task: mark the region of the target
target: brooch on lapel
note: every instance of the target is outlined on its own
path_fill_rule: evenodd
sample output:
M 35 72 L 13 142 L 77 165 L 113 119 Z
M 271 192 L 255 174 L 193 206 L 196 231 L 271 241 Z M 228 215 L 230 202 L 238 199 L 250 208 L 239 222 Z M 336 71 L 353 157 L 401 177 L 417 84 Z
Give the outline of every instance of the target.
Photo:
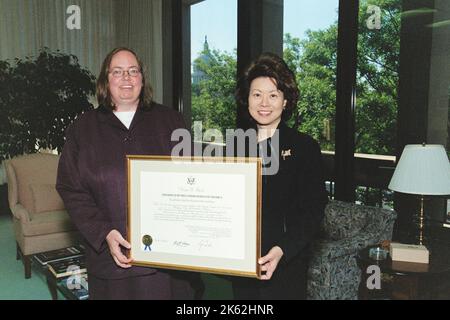
M 291 149 L 287 149 L 289 150 L 283 150 L 281 151 L 281 155 L 283 158 L 283 160 L 286 160 L 286 157 L 293 155 L 291 153 Z

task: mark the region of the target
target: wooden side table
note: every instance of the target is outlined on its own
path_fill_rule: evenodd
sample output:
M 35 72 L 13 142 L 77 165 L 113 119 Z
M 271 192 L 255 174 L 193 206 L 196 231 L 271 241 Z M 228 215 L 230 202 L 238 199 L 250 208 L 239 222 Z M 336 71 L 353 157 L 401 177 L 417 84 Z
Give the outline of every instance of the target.
M 430 260 L 428 264 L 422 264 L 394 261 L 389 257 L 384 260 L 374 260 L 369 257 L 369 249 L 377 246 L 370 246 L 359 251 L 357 257 L 357 261 L 362 273 L 359 290 L 360 299 L 396 299 L 400 300 L 435 299 L 440 295 L 437 289 L 441 281 L 450 280 L 450 251 L 448 246 L 440 244 L 435 244 L 427 246 L 430 252 Z M 370 265 L 375 265 L 379 267 L 382 274 L 381 289 L 373 289 L 371 290 L 367 288 L 367 279 L 371 274 L 367 274 L 367 270 Z

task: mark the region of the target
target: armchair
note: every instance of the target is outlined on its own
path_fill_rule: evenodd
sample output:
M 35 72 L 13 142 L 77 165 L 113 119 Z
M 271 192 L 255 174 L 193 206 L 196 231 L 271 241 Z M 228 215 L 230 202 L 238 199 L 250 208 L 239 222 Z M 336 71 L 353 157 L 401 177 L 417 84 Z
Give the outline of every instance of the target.
M 312 256 L 308 273 L 308 299 L 320 300 L 353 299 L 358 299 L 358 288 L 361 276 L 361 272 L 357 264 L 356 257 L 358 250 L 379 242 L 383 240 L 391 240 L 395 220 L 397 215 L 395 211 L 333 200 L 332 199 L 325 209 L 325 216 L 322 227 L 322 235 L 312 247 Z
M 8 183 L 8 201 L 13 217 L 13 224 L 16 241 L 17 259 L 22 258 L 25 271 L 25 278 L 31 278 L 31 255 L 42 252 L 68 247 L 78 242 L 78 233 L 64 208 L 63 202 L 55 188 L 56 178 L 59 156 L 51 154 L 42 154 L 38 153 L 17 157 L 6 161 L 6 168 Z

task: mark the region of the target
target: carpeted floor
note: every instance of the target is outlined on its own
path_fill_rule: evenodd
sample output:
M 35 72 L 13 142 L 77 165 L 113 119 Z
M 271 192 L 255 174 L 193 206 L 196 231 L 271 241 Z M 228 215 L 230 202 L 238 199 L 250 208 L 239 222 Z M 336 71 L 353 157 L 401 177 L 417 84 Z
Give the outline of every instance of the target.
M 33 267 L 32 271 L 32 275 L 30 279 L 24 279 L 24 268 L 22 262 L 16 259 L 16 246 L 14 237 L 11 216 L 4 214 L 0 214 L 0 296 L 0 300 L 50 300 L 51 298 L 49 291 L 46 284 L 45 277 Z M 61 296 L 59 299 L 63 299 Z

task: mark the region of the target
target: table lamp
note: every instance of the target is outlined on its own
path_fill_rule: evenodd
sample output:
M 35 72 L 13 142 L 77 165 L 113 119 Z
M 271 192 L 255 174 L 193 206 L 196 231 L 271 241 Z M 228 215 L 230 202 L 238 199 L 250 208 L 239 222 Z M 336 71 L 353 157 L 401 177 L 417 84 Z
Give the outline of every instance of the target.
M 394 172 L 393 176 L 388 187 L 391 190 L 403 193 L 420 195 L 420 211 L 418 214 L 419 240 L 419 244 L 423 245 L 424 239 L 424 196 L 429 195 L 450 195 L 450 163 L 443 145 L 431 145 L 421 144 L 412 145 L 406 145 Z

